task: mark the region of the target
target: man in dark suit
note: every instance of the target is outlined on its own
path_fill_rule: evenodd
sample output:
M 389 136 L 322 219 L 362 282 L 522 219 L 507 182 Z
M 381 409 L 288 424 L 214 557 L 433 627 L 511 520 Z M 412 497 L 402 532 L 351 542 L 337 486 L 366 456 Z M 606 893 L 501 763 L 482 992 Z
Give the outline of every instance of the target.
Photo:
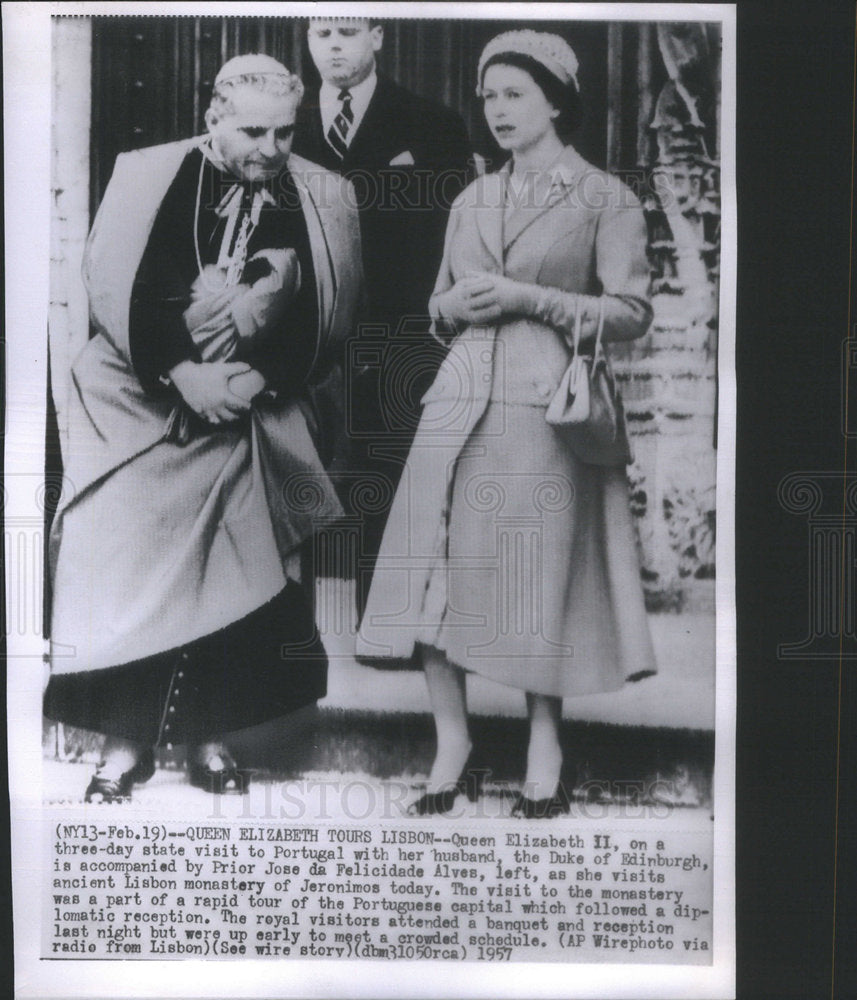
M 440 263 L 449 205 L 469 180 L 468 138 L 460 116 L 443 105 L 417 96 L 376 72 L 376 56 L 383 44 L 383 24 L 377 20 L 311 18 L 308 27 L 309 50 L 321 77 L 321 86 L 308 87 L 297 121 L 294 145 L 296 153 L 352 180 L 360 218 L 367 297 L 366 321 L 350 344 L 345 369 L 350 382 L 344 387 L 349 457 L 354 515 L 360 515 L 362 535 L 357 570 L 357 609 L 362 613 L 386 518 L 419 417 L 419 400 L 432 381 L 443 352 L 428 333 L 427 305 Z M 372 497 L 361 510 L 360 497 Z

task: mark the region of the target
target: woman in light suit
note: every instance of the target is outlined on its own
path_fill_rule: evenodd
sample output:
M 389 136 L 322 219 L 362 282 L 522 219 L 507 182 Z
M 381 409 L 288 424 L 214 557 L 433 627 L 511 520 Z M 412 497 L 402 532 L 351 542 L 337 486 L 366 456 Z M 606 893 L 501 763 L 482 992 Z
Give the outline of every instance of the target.
M 654 672 L 623 461 L 593 453 L 584 440 L 546 423 L 545 412 L 570 361 L 575 322 L 590 352 L 600 323 L 604 342 L 642 337 L 651 323 L 645 225 L 638 201 L 621 182 L 588 164 L 567 141 L 580 115 L 576 56 L 564 40 L 554 35 L 524 30 L 497 35 L 484 49 L 478 65 L 478 82 L 488 124 L 499 145 L 513 154 L 507 166 L 472 183 L 454 203 L 447 230 L 444 256 L 430 305 L 438 333 L 452 335 L 449 353 L 424 401 L 423 416 L 390 517 L 358 642 L 358 655 L 367 662 L 421 659 L 436 723 L 437 751 L 426 792 L 409 807 L 414 816 L 448 812 L 461 792 L 475 795 L 465 696 L 465 673 L 471 672 L 526 691 L 530 728 L 525 787 L 513 806 L 513 816 L 548 817 L 569 811 L 559 737 L 562 697 L 616 690 L 631 676 Z

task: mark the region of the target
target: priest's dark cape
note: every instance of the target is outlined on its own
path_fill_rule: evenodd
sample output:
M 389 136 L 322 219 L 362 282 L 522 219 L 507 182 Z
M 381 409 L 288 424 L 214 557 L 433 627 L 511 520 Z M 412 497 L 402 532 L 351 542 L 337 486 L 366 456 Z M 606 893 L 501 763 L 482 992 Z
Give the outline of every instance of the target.
M 51 677 L 44 711 L 55 718 L 150 743 L 210 738 L 228 729 L 254 724 L 317 699 L 326 689 L 326 659 L 302 589 L 289 571 L 302 544 L 343 512 L 320 455 L 319 424 L 309 385 L 343 355 L 342 345 L 353 329 L 362 287 L 358 220 L 347 181 L 294 155 L 287 163 L 309 239 L 317 296 L 317 329 L 307 391 L 282 395 L 265 393 L 255 399 L 248 419 L 227 428 L 199 428 L 186 439 L 176 441 L 177 397 L 146 391 L 132 364 L 128 311 L 135 278 L 160 206 L 186 158 L 205 142 L 197 138 L 122 154 L 117 162 L 87 244 L 83 268 L 95 333 L 73 364 L 65 477 L 71 488 L 56 516 L 49 542 L 53 592 L 51 623 Z M 179 705 L 183 725 L 170 728 L 167 714 Z M 114 689 L 122 692 L 121 704 L 104 706 Z M 181 703 L 173 693 L 181 682 L 189 699 Z

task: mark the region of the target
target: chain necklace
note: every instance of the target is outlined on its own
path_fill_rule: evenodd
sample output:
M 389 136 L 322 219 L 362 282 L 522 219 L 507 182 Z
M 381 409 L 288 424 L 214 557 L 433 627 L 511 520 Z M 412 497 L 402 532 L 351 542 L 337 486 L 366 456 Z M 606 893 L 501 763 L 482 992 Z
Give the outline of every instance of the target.
M 254 193 L 250 214 L 243 213 L 231 255 L 229 247 L 243 199 L 242 186 L 236 181 L 218 205 L 218 214 L 233 202 L 237 202 L 234 218 L 230 209 L 218 259 L 217 266 L 224 276 L 222 283 L 214 284 L 210 279 L 212 269 L 203 266 L 199 240 L 199 222 L 205 163 L 207 158 L 215 165 L 213 156 L 207 156 L 203 147 L 195 201 L 193 230 L 195 257 L 201 282 L 209 293 L 216 294 L 239 283 L 243 274 L 249 241 L 258 223 L 264 197 L 259 190 Z

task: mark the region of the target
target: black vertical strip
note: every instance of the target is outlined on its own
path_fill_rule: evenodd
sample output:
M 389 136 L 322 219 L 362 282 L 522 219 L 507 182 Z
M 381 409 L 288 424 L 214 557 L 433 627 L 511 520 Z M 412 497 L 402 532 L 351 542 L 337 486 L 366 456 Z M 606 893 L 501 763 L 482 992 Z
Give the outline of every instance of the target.
M 105 75 L 104 56 L 104 48 L 101 35 L 99 18 L 92 18 L 92 57 L 90 91 L 91 123 L 90 144 L 90 165 L 89 208 L 90 224 L 94 218 L 106 184 L 102 179 L 104 169 L 104 157 L 99 146 L 99 136 L 103 126 L 100 118 L 101 102 L 101 82 Z
M 825 581 L 810 569 L 806 517 L 787 510 L 777 500 L 777 485 L 788 473 L 842 472 L 845 442 L 839 429 L 840 346 L 848 331 L 852 162 L 855 5 L 838 2 L 826 4 L 823 18 L 813 17 L 804 4 L 738 4 L 738 295 L 737 340 L 738 409 L 737 500 L 738 715 L 737 774 L 738 997 L 786 1000 L 852 1000 L 857 994 L 857 926 L 854 918 L 855 660 L 844 662 L 841 706 L 838 870 L 835 838 L 837 731 L 840 668 L 836 660 L 781 660 L 777 645 L 806 636 L 810 603 Z M 857 456 L 851 441 L 848 462 L 853 473 Z
M 246 32 L 241 31 L 241 21 L 236 19 L 224 19 L 220 25 L 220 48 L 218 66 L 223 65 L 231 56 L 232 52 L 241 51 L 241 45 L 242 37 L 248 35 L 255 35 L 255 26 L 251 21 Z
M 9 984 L 9 995 L 14 978 L 14 950 L 11 944 L 13 940 L 10 829 L 10 804 L 8 794 L 0 794 L 0 830 L 2 834 L 0 841 L 0 940 L 8 944 L 0 949 L 0 981 Z M 6 644 L 7 628 L 5 572 L 0 575 L 0 680 L 0 689 L 6 692 Z M 6 354 L 5 331 L 0 336 L 0 431 L 0 441 L 5 443 L 6 433 L 5 417 L 6 395 Z M 0 726 L 0 787 L 8 789 L 8 777 L 6 713 L 2 711 Z M 5 464 L 5 446 L 0 451 L 0 482 L 4 482 Z M 5 223 L 0 229 L 0 253 L 5 260 Z M 5 524 L 5 489 L 0 485 L 0 506 L 3 510 Z M 5 168 L 2 145 L 0 143 L 0 170 Z M 3 77 L 0 73 L 0 102 L 3 97 Z M 0 41 L 2 41 L 2 26 L 0 26 Z
M 192 61 L 192 86 L 193 90 L 192 107 L 192 115 L 195 128 L 200 128 L 207 101 L 210 96 L 210 93 L 201 100 L 200 87 L 201 66 L 200 53 L 200 46 L 201 30 L 199 18 L 194 18 L 191 23 L 193 32 L 191 53 Z
M 58 422 L 53 398 L 50 365 L 50 342 L 48 341 L 46 384 L 46 415 L 44 472 L 45 480 L 44 495 L 45 499 L 43 536 L 44 540 L 43 555 L 43 633 L 46 639 L 50 637 L 50 621 L 52 602 L 52 585 L 48 554 L 48 541 L 59 498 L 62 492 L 63 469 Z
M 291 71 L 298 74 L 304 82 L 311 67 L 314 72 L 311 59 L 307 60 L 304 55 L 306 46 L 306 28 L 301 18 L 290 23 L 288 33 L 284 33 L 284 55 L 287 65 Z
M 639 27 L 636 23 L 627 23 L 622 26 L 623 38 L 623 56 L 621 68 L 622 92 L 627 96 L 621 120 L 622 169 L 632 172 L 636 166 L 637 118 L 637 107 L 640 102 L 638 87 Z
M 857 894 L 854 890 L 857 885 L 857 659 L 839 663 L 838 772 L 838 806 L 836 818 L 836 865 L 834 874 L 836 891 L 833 919 L 834 938 L 832 956 L 835 971 L 833 992 L 835 999 L 857 996 Z M 857 246 L 857 8 L 851 4 L 851 36 L 852 54 L 850 70 L 851 104 L 850 182 L 849 201 L 850 214 L 849 247 L 850 263 L 844 344 L 840 356 L 840 387 L 845 382 L 845 392 L 840 395 L 838 419 L 843 437 L 844 472 L 857 475 L 857 331 L 854 326 L 857 315 L 857 262 L 854 257 Z M 857 555 L 853 533 L 849 533 L 843 566 L 845 634 L 853 637 L 857 605 Z M 852 484 L 851 513 L 857 515 L 857 488 Z M 847 107 L 847 97 L 843 94 L 843 104 Z
M 622 118 L 623 108 L 623 99 L 622 70 L 625 45 L 625 33 L 621 24 L 610 24 L 608 28 L 607 71 L 607 110 L 604 149 L 605 164 L 608 170 L 615 171 L 622 166 L 623 140 Z

